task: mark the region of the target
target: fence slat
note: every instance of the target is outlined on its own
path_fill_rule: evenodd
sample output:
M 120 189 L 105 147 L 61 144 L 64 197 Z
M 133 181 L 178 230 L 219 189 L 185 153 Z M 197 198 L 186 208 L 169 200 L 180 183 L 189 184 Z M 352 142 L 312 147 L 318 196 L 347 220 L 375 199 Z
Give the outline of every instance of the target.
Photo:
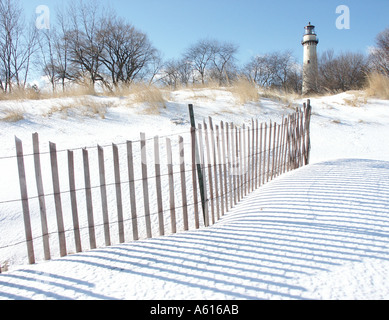
M 209 200 L 208 198 L 207 187 L 205 169 L 205 163 L 204 146 L 203 139 L 202 128 L 201 124 L 198 124 L 199 147 L 199 158 L 202 160 L 198 160 L 201 162 L 201 171 L 203 179 L 203 184 L 204 204 L 204 223 L 205 227 L 209 227 Z
M 262 180 L 262 184 L 266 183 L 265 182 L 266 174 L 266 160 L 267 148 L 266 150 L 267 143 L 266 145 L 267 139 L 267 123 L 265 123 L 264 126 L 264 135 L 263 146 L 264 150 L 263 155 L 263 169 Z
M 226 143 L 226 147 L 228 166 L 228 171 L 229 191 L 229 199 L 230 199 L 228 208 L 232 208 L 234 204 L 233 195 L 233 172 L 231 156 L 231 137 L 229 131 L 229 125 L 230 124 L 226 123 L 225 128 Z
M 240 128 L 236 127 L 236 155 L 237 159 L 238 177 L 238 201 L 240 202 L 242 198 L 242 188 L 243 184 L 242 171 L 243 165 L 242 160 L 242 156 L 241 152 L 242 148 L 241 137 L 241 132 Z
M 191 127 L 191 150 L 192 174 L 193 196 L 194 208 L 195 228 L 199 230 L 199 220 L 198 199 L 198 194 L 197 183 L 196 174 L 198 170 L 197 167 L 198 164 L 196 159 L 196 155 L 198 156 L 197 150 L 196 137 L 196 129 L 193 127 Z
M 271 151 L 272 133 L 272 122 L 270 119 L 269 130 L 269 138 L 268 151 L 267 168 L 266 179 L 267 183 L 269 181 L 270 165 L 270 161 Z
M 279 125 L 277 125 L 277 135 L 276 142 L 277 140 L 275 147 L 276 152 L 275 153 L 275 163 L 273 177 L 274 178 L 278 176 L 279 164 L 278 157 L 279 159 L 280 147 L 280 132 L 281 126 Z
M 276 133 L 277 125 L 275 122 L 273 125 L 274 128 L 273 133 L 273 142 L 272 159 L 272 164 L 271 175 L 270 179 L 272 180 L 274 176 L 275 162 L 275 154 L 276 138 Z
M 285 173 L 286 171 L 286 166 L 287 158 L 285 152 L 285 151 L 287 148 L 287 137 L 288 123 L 288 119 L 286 116 L 283 120 L 284 125 L 283 134 L 282 154 L 282 159 L 281 157 L 282 165 L 282 169 L 281 173 Z
M 284 141 L 283 137 L 284 129 L 284 119 L 283 117 L 280 129 L 280 136 L 278 154 L 278 163 L 277 176 L 279 176 L 282 172 L 282 164 L 283 166 L 282 159 L 282 153 Z
M 88 151 L 85 149 L 82 150 L 83 155 L 84 175 L 85 187 L 86 199 L 87 217 L 88 223 L 89 237 L 90 249 L 95 249 L 96 247 L 96 240 L 94 220 L 93 211 L 93 206 L 91 188 L 90 173 L 89 162 L 89 158 Z
M 291 126 L 292 126 L 291 131 L 291 138 L 292 156 L 292 166 L 291 168 L 292 170 L 296 168 L 296 143 L 295 139 L 296 137 L 295 133 L 296 127 L 296 119 L 295 114 L 292 115 L 292 119 Z
M 222 145 L 222 159 L 224 179 L 224 195 L 225 201 L 224 199 L 225 207 L 225 212 L 228 212 L 229 205 L 228 196 L 228 186 L 227 173 L 228 175 L 227 168 L 227 162 L 228 160 L 226 156 L 226 137 L 224 129 L 224 124 L 222 120 L 220 124 L 220 125 Z
M 159 143 L 159 137 L 155 135 L 154 140 L 154 151 L 155 169 L 156 187 L 157 203 L 158 215 L 159 229 L 159 233 L 162 237 L 165 234 L 164 229 L 163 206 L 162 197 L 161 176 L 160 160 Z
M 60 252 L 60 256 L 62 257 L 67 255 L 66 242 L 64 226 L 63 215 L 62 209 L 61 194 L 59 180 L 59 175 L 57 158 L 56 145 L 50 142 L 50 155 L 51 161 L 52 177 L 54 196 L 56 213 L 57 223 L 59 242 Z
M 34 133 L 32 137 L 33 143 L 34 162 L 36 183 L 37 190 L 39 202 L 41 222 L 42 234 L 44 253 L 44 257 L 46 261 L 51 259 L 49 239 L 47 220 L 46 208 L 44 192 L 42 177 L 40 157 L 39 142 L 39 138 L 38 133 Z
M 230 126 L 231 130 L 230 129 L 231 137 L 231 146 L 232 166 L 233 184 L 234 204 L 235 205 L 236 205 L 238 201 L 238 180 L 237 169 L 236 150 L 236 138 L 235 127 L 233 123 L 232 122 Z
M 300 156 L 299 154 L 300 160 L 300 166 L 303 166 L 304 164 L 305 145 L 305 141 L 304 143 L 305 137 L 304 138 L 305 131 L 303 121 L 304 116 L 303 111 L 300 110 L 300 134 L 299 138 L 300 150 Z
M 98 151 L 99 172 L 100 186 L 101 201 L 102 207 L 103 221 L 104 231 L 105 243 L 106 247 L 111 245 L 110 234 L 110 230 L 108 212 L 107 196 L 106 183 L 105 174 L 104 151 L 102 147 L 98 145 L 97 147 Z
M 306 164 L 307 166 L 310 162 L 311 141 L 310 138 L 310 125 L 312 108 L 310 104 L 310 100 L 308 98 L 307 102 L 306 115 L 306 126 L 305 124 L 306 130 Z
M 204 224 L 206 224 L 205 219 L 206 221 L 207 211 L 208 209 L 206 201 L 205 182 L 205 178 L 201 163 L 202 159 L 200 161 L 200 156 L 199 147 L 197 143 L 196 132 L 196 127 L 193 106 L 193 104 L 189 104 L 189 113 L 191 125 L 191 129 L 192 157 L 192 166 L 196 166 L 199 186 L 202 210 L 203 214 Z M 194 199 L 197 199 L 197 186 L 194 180 L 195 176 L 192 176 L 193 180 L 193 185 Z M 198 206 L 197 208 L 198 201 L 195 201 L 195 219 L 197 219 L 196 210 L 198 214 Z
M 242 188 L 242 197 L 247 195 L 247 156 L 246 137 L 246 127 L 244 123 L 241 129 L 241 136 L 240 138 L 242 142 L 241 150 L 242 158 L 242 181 L 243 179 Z
M 251 169 L 251 191 L 254 191 L 255 187 L 255 167 L 257 155 L 255 151 L 255 134 L 256 132 L 254 119 L 252 117 L 252 139 L 251 137 L 252 143 L 251 150 L 252 154 Z
M 145 133 L 141 133 L 140 135 L 141 155 L 141 160 L 142 178 L 143 190 L 144 206 L 145 218 L 146 228 L 147 238 L 152 238 L 151 222 L 150 217 L 149 195 L 148 185 L 147 168 L 146 144 L 146 140 Z
M 186 185 L 185 164 L 185 156 L 184 145 L 184 141 L 182 136 L 179 136 L 179 140 L 180 160 L 180 172 L 181 184 L 182 202 L 183 220 L 184 230 L 189 230 L 188 213 L 187 194 Z
M 71 205 L 74 236 L 76 251 L 77 253 L 82 252 L 81 238 L 79 224 L 78 212 L 75 180 L 74 159 L 74 155 L 73 151 L 68 150 L 67 154 L 68 156 L 68 163 L 69 183 L 70 197 Z
M 172 148 L 171 144 L 171 140 L 168 138 L 166 138 L 167 158 L 168 173 L 169 183 L 169 195 L 170 209 L 171 231 L 172 233 L 176 233 L 176 220 L 175 201 L 174 182 L 173 167 Z
M 305 165 L 306 165 L 306 125 L 306 105 L 304 102 L 303 107 L 301 120 L 302 132 L 302 138 L 301 136 L 302 142 L 302 164 Z
M 213 164 L 215 193 L 214 194 L 214 201 L 216 205 L 216 215 L 218 221 L 220 218 L 219 194 L 219 190 L 217 170 L 216 148 L 215 138 L 213 124 L 212 119 L 213 118 L 209 117 L 209 125 L 210 125 L 209 129 L 209 133 L 211 142 L 212 156 Z
M 295 168 L 298 168 L 300 165 L 300 155 L 299 157 L 300 149 L 300 145 L 299 141 L 300 133 L 300 119 L 298 110 L 296 107 L 296 114 L 295 112 L 296 117 L 295 124 L 295 147 L 296 161 Z
M 249 193 L 252 191 L 251 188 L 251 142 L 250 135 L 251 131 L 250 127 L 247 127 L 247 172 L 247 193 Z
M 32 234 L 30 213 L 28 199 L 28 195 L 26 178 L 24 160 L 22 141 L 15 136 L 15 142 L 16 148 L 18 169 L 20 190 L 21 194 L 21 199 L 22 203 L 25 232 L 26 241 L 28 258 L 30 264 L 35 264 L 35 258 L 33 240 Z
M 137 217 L 136 194 L 135 186 L 134 171 L 133 158 L 133 154 L 132 141 L 127 141 L 127 164 L 128 168 L 129 186 L 130 197 L 131 211 L 132 230 L 133 232 L 133 240 L 139 240 L 138 226 Z
M 216 132 L 216 137 L 217 153 L 219 165 L 218 163 L 219 174 L 220 192 L 220 213 L 222 217 L 224 214 L 224 201 L 223 182 L 223 168 L 221 154 L 221 144 L 219 132 L 219 126 L 215 126 L 216 129 L 215 134 Z M 215 162 L 215 168 L 216 166 L 216 160 Z M 226 184 L 226 181 L 224 181 L 224 184 Z
M 122 201 L 121 181 L 120 170 L 119 153 L 118 148 L 116 144 L 112 144 L 113 155 L 114 171 L 115 182 L 116 198 L 117 207 L 118 223 L 119 243 L 125 243 L 124 228 L 123 208 Z
M 263 126 L 263 122 L 262 124 L 261 122 L 259 131 L 260 129 L 259 148 L 258 153 L 259 157 L 258 166 L 258 186 L 259 188 L 262 184 L 262 175 L 263 177 L 262 170 L 262 154 L 263 156 L 262 148 Z
M 205 143 L 207 159 L 208 176 L 209 190 L 209 197 L 210 201 L 211 211 L 212 224 L 216 223 L 215 222 L 215 206 L 214 201 L 213 182 L 212 167 L 210 149 L 208 129 L 205 119 L 203 124 L 204 128 L 204 131 Z
M 241 198 L 241 160 L 239 157 L 240 145 L 239 134 L 239 130 L 237 126 L 235 126 L 235 146 L 236 166 L 237 190 L 237 201 L 240 202 Z
M 256 119 L 256 123 L 255 134 L 256 138 L 255 151 L 256 156 L 255 161 L 255 188 L 257 188 L 260 186 L 261 160 L 261 149 L 259 149 L 259 123 L 258 119 Z M 262 125 L 261 127 L 261 145 L 262 143 Z

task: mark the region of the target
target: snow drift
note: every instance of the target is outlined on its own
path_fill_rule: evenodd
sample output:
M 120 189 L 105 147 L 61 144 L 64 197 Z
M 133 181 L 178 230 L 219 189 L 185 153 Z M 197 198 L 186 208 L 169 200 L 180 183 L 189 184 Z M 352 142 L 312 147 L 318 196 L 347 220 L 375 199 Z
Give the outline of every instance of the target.
M 289 173 L 273 181 L 251 194 L 213 227 L 195 231 L 105 248 L 19 269 L 0 276 L 0 294 L 2 298 L 21 299 L 362 299 L 386 299 L 389 295 L 389 281 L 386 276 L 389 271 L 389 162 L 357 159 L 345 159 L 314 164 Z

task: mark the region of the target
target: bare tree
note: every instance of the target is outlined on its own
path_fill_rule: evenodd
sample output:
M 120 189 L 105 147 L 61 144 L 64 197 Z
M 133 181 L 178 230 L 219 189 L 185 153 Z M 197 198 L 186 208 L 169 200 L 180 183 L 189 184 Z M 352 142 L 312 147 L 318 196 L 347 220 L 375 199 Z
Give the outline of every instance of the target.
M 104 82 L 104 78 L 101 73 L 101 58 L 104 46 L 98 34 L 101 21 L 101 16 L 99 10 L 99 6 L 92 2 L 86 3 L 82 2 L 77 5 L 70 4 L 67 11 L 71 21 L 70 29 L 66 31 L 65 38 L 68 42 L 69 48 L 69 55 L 71 63 L 77 66 L 77 74 L 73 76 L 79 83 L 87 81 L 86 85 L 90 85 L 93 90 L 95 88 L 95 84 L 100 81 Z
M 238 50 L 238 46 L 231 43 L 226 42 L 222 43 L 215 41 L 213 44 L 213 58 L 212 56 L 214 78 L 216 78 L 219 82 L 219 86 L 226 82 L 227 86 L 230 82 L 230 78 L 231 74 L 235 68 L 234 63 L 236 59 L 235 56 Z
M 271 78 L 271 74 L 269 66 L 269 55 L 258 55 L 251 58 L 249 62 L 245 65 L 243 69 L 243 73 L 249 81 L 253 82 L 259 85 L 264 87 L 269 84 Z
M 368 61 L 364 54 L 350 52 L 342 53 L 335 57 L 333 50 L 324 51 L 319 60 L 319 83 L 321 90 L 333 92 L 352 90 L 362 88 L 365 82 L 366 74 L 368 67 Z
M 290 75 L 295 62 L 290 51 L 283 52 L 276 52 L 270 55 L 269 62 L 270 71 L 272 76 L 272 85 L 286 89 L 286 84 L 288 80 L 289 75 Z
M 269 87 L 280 88 L 287 90 L 299 91 L 301 82 L 301 73 L 295 59 L 289 50 L 284 52 L 274 52 L 263 55 L 259 55 L 252 58 L 243 68 L 243 73 L 249 81 L 251 81 L 263 87 Z
M 70 33 L 71 27 L 70 17 L 66 14 L 65 10 L 58 8 L 57 13 L 57 18 L 58 24 L 56 27 L 56 31 L 53 37 L 50 37 L 50 40 L 54 42 L 51 44 L 54 57 L 55 55 L 54 65 L 55 81 L 60 83 L 63 92 L 66 88 L 66 83 L 69 81 L 75 81 L 77 78 L 77 73 L 75 65 L 71 63 L 70 54 Z
M 389 76 L 389 28 L 388 28 L 378 34 L 376 38 L 376 47 L 372 48 L 369 59 L 370 59 L 370 64 L 374 72 L 378 72 L 387 76 Z
M 101 24 L 98 37 L 99 41 L 102 45 L 102 51 L 99 57 L 99 61 L 104 65 L 111 79 L 113 86 L 116 87 L 121 83 L 131 84 L 137 78 L 144 80 L 148 75 L 150 77 L 149 82 L 153 81 L 161 66 L 162 59 L 157 50 L 153 47 L 146 34 L 138 30 L 128 23 L 114 15 L 110 15 L 107 19 L 106 17 Z
M 166 61 L 163 68 L 163 75 L 161 79 L 162 82 L 166 85 L 172 87 L 170 88 L 176 89 L 180 83 L 180 76 L 179 67 L 180 61 L 175 59 L 169 59 L 171 60 Z
M 191 62 L 193 70 L 197 71 L 199 73 L 202 84 L 205 84 L 206 72 L 210 66 L 215 54 L 215 40 L 201 40 L 189 48 L 184 55 L 184 59 Z
M 158 81 L 160 79 L 157 77 L 161 70 L 163 66 L 163 60 L 162 53 L 156 49 L 153 48 L 151 58 L 145 69 L 144 75 L 144 79 L 148 78 L 148 84 L 150 85 L 154 82 Z
M 37 31 L 32 24 L 26 23 L 19 2 L 8 0 L 0 0 L 0 57 L 1 71 L 0 75 L 2 78 L 0 82 L 2 90 L 6 92 L 11 92 L 15 83 L 18 88 L 25 88 L 30 68 L 31 58 L 36 51 L 37 37 Z
M 38 39 L 40 49 L 41 53 L 41 58 L 43 62 L 43 74 L 49 81 L 51 85 L 53 93 L 56 89 L 57 77 L 57 65 L 56 67 L 57 60 L 56 53 L 56 48 L 55 44 L 58 36 L 53 28 L 50 29 L 42 30 L 41 35 Z
M 178 72 L 180 77 L 180 81 L 181 85 L 186 86 L 188 86 L 191 78 L 192 78 L 193 74 L 193 72 L 190 61 L 188 61 L 185 59 L 181 59 L 178 64 Z
M 162 69 L 162 76 L 161 80 L 164 84 L 169 86 L 175 89 L 180 85 L 187 86 L 191 78 L 193 71 L 191 65 L 192 64 L 184 59 L 177 60 L 179 59 L 171 59 L 166 61 Z

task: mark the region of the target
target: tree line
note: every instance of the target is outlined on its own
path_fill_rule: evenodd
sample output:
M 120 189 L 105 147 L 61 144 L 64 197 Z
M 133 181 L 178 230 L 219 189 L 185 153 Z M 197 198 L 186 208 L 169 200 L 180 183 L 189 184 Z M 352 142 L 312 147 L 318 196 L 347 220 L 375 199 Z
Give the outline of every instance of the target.
M 33 22 L 26 20 L 19 2 L 12 0 L 0 0 L 0 92 L 9 93 L 16 89 L 25 89 L 28 85 L 28 78 L 32 71 L 37 71 L 48 80 L 53 92 L 60 90 L 65 91 L 68 85 L 76 83 L 94 89 L 99 86 L 112 92 L 124 86 L 129 86 L 135 82 L 158 83 L 174 88 L 200 83 L 204 85 L 211 82 L 221 86 L 229 86 L 235 81 L 242 78 L 260 87 L 281 89 L 287 91 L 301 92 L 302 80 L 302 68 L 290 51 L 274 52 L 254 56 L 243 65 L 239 65 L 236 57 L 239 49 L 234 43 L 219 41 L 215 39 L 201 39 L 185 50 L 181 58 L 164 61 L 161 53 L 151 42 L 147 35 L 110 10 L 105 10 L 93 1 L 87 2 L 69 2 L 67 6 L 57 12 L 55 25 L 51 25 L 50 29 L 38 30 Z M 376 72 L 389 76 L 389 28 L 377 35 L 376 44 L 368 56 L 362 53 L 344 52 L 335 55 L 333 50 L 326 51 L 319 56 L 319 72 L 318 87 L 319 91 L 337 92 L 363 88 L 368 73 Z

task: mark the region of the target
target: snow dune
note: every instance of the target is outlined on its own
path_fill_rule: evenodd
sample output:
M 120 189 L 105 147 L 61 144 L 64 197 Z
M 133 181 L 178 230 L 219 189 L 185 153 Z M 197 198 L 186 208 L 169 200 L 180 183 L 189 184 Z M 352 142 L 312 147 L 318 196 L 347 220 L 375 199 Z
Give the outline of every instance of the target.
M 31 266 L 25 266 L 0 276 L 0 297 L 4 299 L 229 299 L 387 299 L 389 295 L 389 183 L 389 162 L 373 160 L 345 159 L 316 163 L 289 173 L 269 183 L 247 197 L 215 225 L 210 228 L 99 249 Z

